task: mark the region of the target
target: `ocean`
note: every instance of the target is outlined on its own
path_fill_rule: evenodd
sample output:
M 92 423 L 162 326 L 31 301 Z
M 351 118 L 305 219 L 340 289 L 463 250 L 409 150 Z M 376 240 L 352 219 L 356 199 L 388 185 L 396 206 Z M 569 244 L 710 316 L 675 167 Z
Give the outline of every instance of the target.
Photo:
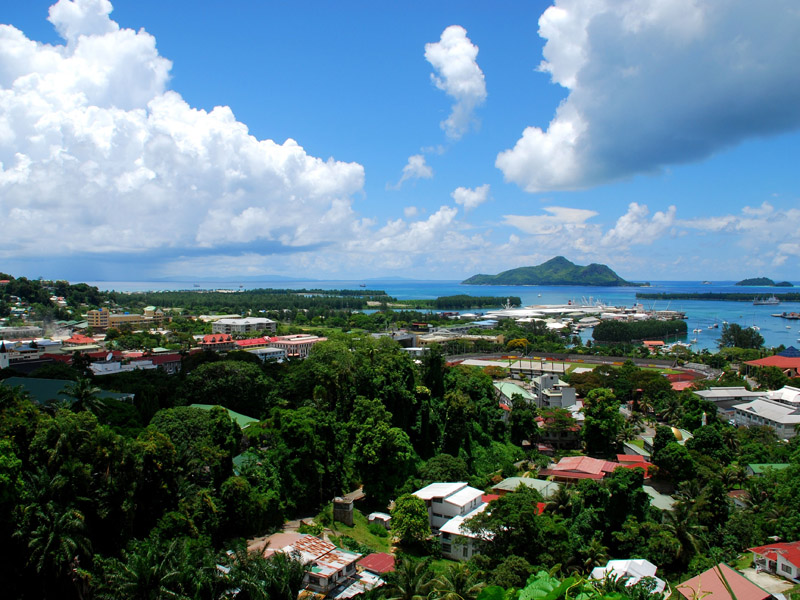
M 652 281 L 649 288 L 564 286 L 501 286 L 497 285 L 477 286 L 461 285 L 459 281 L 388 279 L 384 280 L 302 281 L 225 281 L 203 282 L 198 289 L 192 283 L 173 281 L 92 281 L 85 282 L 102 290 L 126 292 L 167 290 L 276 288 L 281 289 L 352 289 L 381 290 L 398 299 L 433 299 L 438 297 L 462 294 L 477 296 L 520 297 L 524 305 L 578 303 L 599 301 L 607 305 L 628 306 L 641 302 L 647 309 L 664 310 L 669 309 L 683 311 L 687 316 L 688 335 L 680 341 L 697 340 L 693 348 L 716 350 L 723 321 L 739 324 L 743 327 L 758 326 L 768 348 L 780 345 L 800 347 L 800 321 L 791 321 L 770 316 L 775 313 L 800 312 L 800 303 L 782 303 L 778 306 L 753 305 L 752 301 L 745 302 L 686 300 L 658 301 L 636 299 L 636 292 L 659 293 L 745 293 L 756 298 L 789 291 L 797 291 L 798 288 L 745 287 L 735 286 L 733 281 L 712 282 L 705 284 L 695 281 Z M 720 328 L 709 329 L 716 322 Z

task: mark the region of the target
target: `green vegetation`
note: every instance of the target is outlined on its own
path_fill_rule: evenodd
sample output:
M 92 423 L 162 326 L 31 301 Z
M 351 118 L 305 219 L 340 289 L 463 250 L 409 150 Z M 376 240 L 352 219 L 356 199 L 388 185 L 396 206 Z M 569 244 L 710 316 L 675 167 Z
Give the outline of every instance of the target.
M 737 286 L 747 286 L 770 287 L 793 287 L 793 284 L 787 281 L 775 283 L 772 279 L 765 277 L 759 277 L 757 278 L 751 278 L 740 281 L 735 284 Z
M 563 257 L 558 256 L 538 266 L 522 267 L 502 272 L 496 275 L 490 275 L 478 274 L 467 279 L 461 284 L 474 285 L 571 285 L 594 286 L 637 286 L 642 284 L 628 282 L 620 277 L 606 265 L 594 264 L 586 266 L 578 266 Z
M 382 534 L 377 534 L 372 531 L 365 515 L 358 510 L 354 510 L 354 525 L 352 527 L 338 521 L 332 523 L 331 528 L 335 535 L 341 537 L 348 537 L 364 547 L 368 548 L 369 552 L 390 552 L 390 539 L 387 535 L 387 531 L 380 525 L 376 525 L 382 530 Z
M 662 339 L 670 337 L 674 338 L 685 336 L 688 330 L 686 322 L 682 320 L 671 320 L 667 321 L 653 320 L 648 320 L 632 322 L 627 322 L 611 320 L 601 322 L 594 327 L 592 338 L 600 342 L 629 342 L 652 339 Z
M 499 308 L 508 303 L 512 306 L 521 306 L 521 299 L 515 296 L 505 297 L 477 296 L 473 296 L 462 294 L 458 295 L 439 297 L 433 300 L 394 300 L 392 305 L 399 305 L 406 306 L 410 308 L 440 310 L 457 310 L 492 307 Z

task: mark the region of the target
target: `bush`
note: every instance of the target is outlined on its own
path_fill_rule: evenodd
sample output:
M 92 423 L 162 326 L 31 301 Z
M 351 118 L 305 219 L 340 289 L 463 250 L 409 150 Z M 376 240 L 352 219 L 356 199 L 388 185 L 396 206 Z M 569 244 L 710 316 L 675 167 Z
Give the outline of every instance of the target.
M 388 537 L 388 532 L 384 526 L 379 523 L 374 522 L 368 524 L 368 531 L 372 534 L 378 537 L 384 538 Z
M 323 526 L 318 524 L 313 525 L 309 525 L 305 523 L 301 523 L 297 531 L 302 534 L 308 534 L 313 535 L 318 537 L 322 534 Z

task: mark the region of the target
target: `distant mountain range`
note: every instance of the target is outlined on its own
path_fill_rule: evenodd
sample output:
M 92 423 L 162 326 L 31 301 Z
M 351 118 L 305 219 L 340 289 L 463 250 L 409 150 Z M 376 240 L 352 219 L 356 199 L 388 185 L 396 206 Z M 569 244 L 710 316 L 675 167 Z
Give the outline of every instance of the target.
M 576 265 L 562 256 L 558 256 L 537 266 L 521 267 L 502 272 L 496 275 L 477 274 L 461 282 L 467 285 L 566 285 L 589 286 L 642 286 L 647 284 L 629 282 L 620 277 L 606 265 L 598 264 L 591 264 L 587 266 Z
M 793 284 L 787 281 L 775 283 L 772 279 L 765 277 L 759 277 L 757 278 L 751 278 L 740 281 L 735 284 L 737 286 L 771 287 L 793 287 Z

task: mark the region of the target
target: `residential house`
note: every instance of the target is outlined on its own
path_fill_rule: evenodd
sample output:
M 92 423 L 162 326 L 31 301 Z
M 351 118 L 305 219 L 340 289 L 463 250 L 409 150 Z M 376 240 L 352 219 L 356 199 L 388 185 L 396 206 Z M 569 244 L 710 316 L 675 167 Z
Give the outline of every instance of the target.
M 551 477 L 553 480 L 568 483 L 575 483 L 580 480 L 585 479 L 601 480 L 621 465 L 617 463 L 585 456 L 574 456 L 563 458 L 556 464 L 546 469 L 541 469 L 538 476 L 545 477 Z
M 540 493 L 543 498 L 547 500 L 559 490 L 560 484 L 553 481 L 548 481 L 527 477 L 509 477 L 492 487 L 492 491 L 496 494 L 501 497 L 510 492 L 514 492 L 522 485 L 535 490 Z
M 782 470 L 791 466 L 787 463 L 752 463 L 747 465 L 746 471 L 749 476 L 755 476 L 757 477 L 762 476 L 769 470 Z
M 489 505 L 482 502 L 476 509 L 466 515 L 458 515 L 446 522 L 439 530 L 442 554 L 446 558 L 462 561 L 467 561 L 480 551 L 479 537 L 464 527 L 464 522 L 485 510 Z
M 753 553 L 754 563 L 756 567 L 792 580 L 800 578 L 800 541 L 786 543 L 776 543 L 747 549 Z
M 647 578 L 653 581 L 654 586 L 650 593 L 663 593 L 666 587 L 666 582 L 656 576 L 657 568 L 654 564 L 644 559 L 628 559 L 626 560 L 611 560 L 603 567 L 597 567 L 592 570 L 590 578 L 596 580 L 604 580 L 607 578 L 624 581 L 626 586 L 632 586 Z
M 475 535 L 463 528 L 464 522 L 485 509 L 489 505 L 482 500 L 483 491 L 470 487 L 466 482 L 440 482 L 431 484 L 415 492 L 414 495 L 424 500 L 428 510 L 430 526 L 434 534 L 440 537 L 443 555 L 454 560 L 468 560 L 479 550 Z
M 531 379 L 532 390 L 537 402 L 537 406 L 542 407 L 546 407 L 567 408 L 576 404 L 577 400 L 575 388 L 570 387 L 567 383 L 561 380 L 556 374 L 551 373 L 547 373 Z
M 720 564 L 694 577 L 679 584 L 674 588 L 687 600 L 731 600 L 731 591 L 737 600 L 771 600 L 775 597 L 769 592 L 763 589 L 724 563 Z

